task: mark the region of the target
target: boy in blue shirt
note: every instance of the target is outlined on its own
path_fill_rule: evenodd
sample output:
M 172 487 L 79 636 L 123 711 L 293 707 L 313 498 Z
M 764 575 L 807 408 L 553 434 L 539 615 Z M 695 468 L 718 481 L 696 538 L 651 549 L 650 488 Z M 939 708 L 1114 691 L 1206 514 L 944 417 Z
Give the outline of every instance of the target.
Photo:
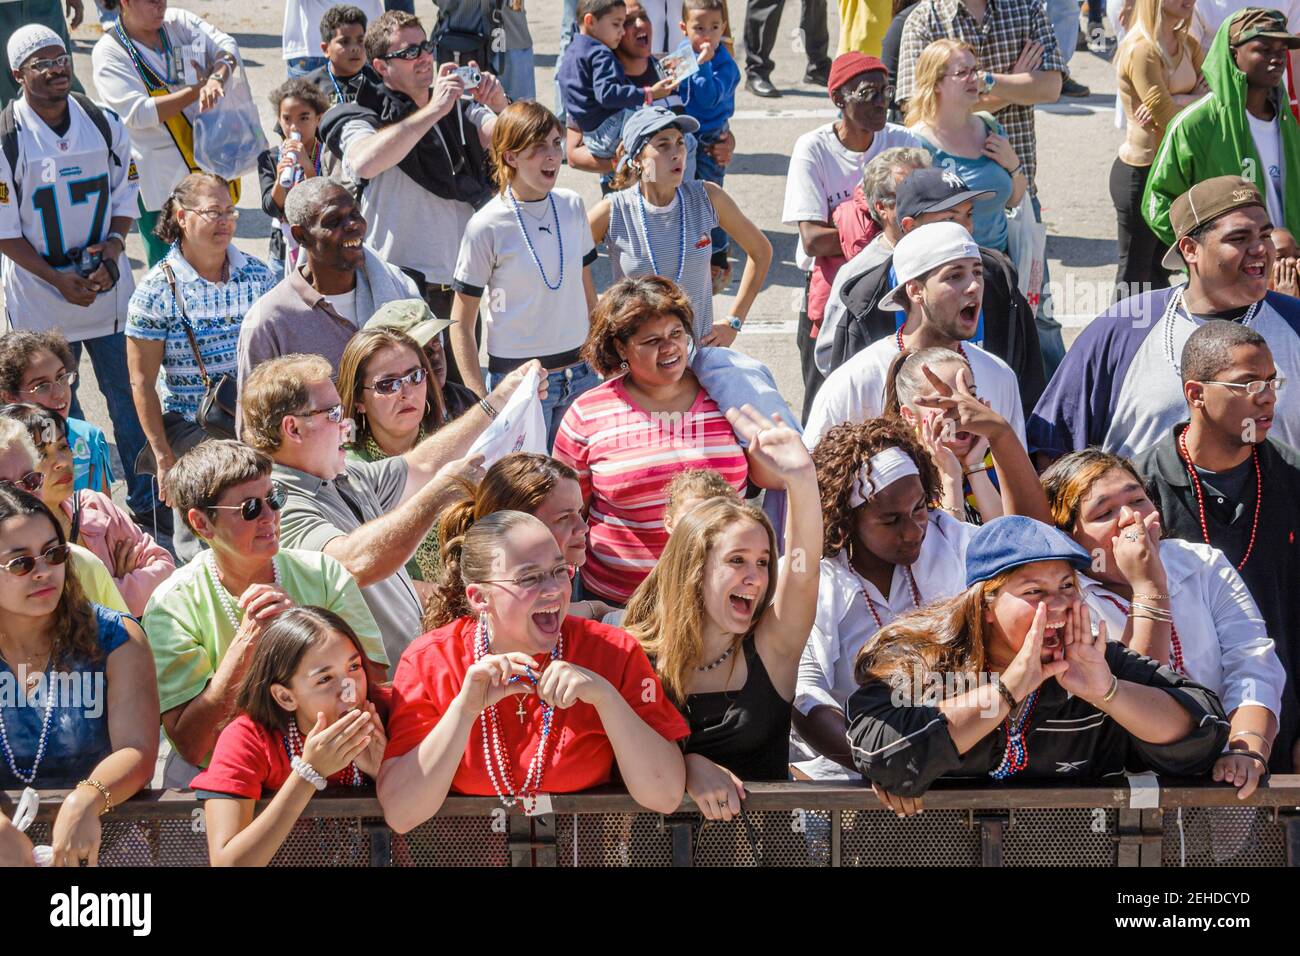
M 701 124 L 697 136 L 700 146 L 696 158 L 696 178 L 723 185 L 724 167 L 714 159 L 711 147 L 726 135 L 735 107 L 734 95 L 741 78 L 738 66 L 723 42 L 725 19 L 725 0 L 683 0 L 680 28 L 689 40 L 696 55 L 699 71 L 686 79 L 679 90 L 686 112 Z M 716 291 L 719 284 L 725 287 L 729 279 L 730 268 L 727 252 L 729 241 L 726 232 L 719 227 L 712 231 L 713 263 Z
M 626 112 L 647 105 L 670 94 L 675 86 L 670 76 L 644 89 L 631 84 L 613 51 L 622 40 L 626 8 L 624 0 L 580 0 L 578 11 L 580 33 L 571 42 L 556 73 L 565 111 L 583 133 L 584 142 L 594 157 L 613 158 L 621 137 L 623 120 Z

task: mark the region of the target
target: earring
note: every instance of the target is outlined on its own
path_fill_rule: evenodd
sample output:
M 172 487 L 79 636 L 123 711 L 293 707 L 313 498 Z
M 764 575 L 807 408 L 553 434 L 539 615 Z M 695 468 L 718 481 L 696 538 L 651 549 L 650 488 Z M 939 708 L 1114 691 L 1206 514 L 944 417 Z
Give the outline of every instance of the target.
M 476 638 L 476 647 L 481 647 L 483 655 L 490 652 L 490 637 L 487 610 L 485 610 L 480 612 L 477 623 Z
M 432 407 L 430 399 L 426 398 L 425 408 L 425 412 L 426 416 L 432 412 Z
M 627 361 L 622 361 L 619 366 L 619 370 L 622 372 L 627 372 L 629 368 Z

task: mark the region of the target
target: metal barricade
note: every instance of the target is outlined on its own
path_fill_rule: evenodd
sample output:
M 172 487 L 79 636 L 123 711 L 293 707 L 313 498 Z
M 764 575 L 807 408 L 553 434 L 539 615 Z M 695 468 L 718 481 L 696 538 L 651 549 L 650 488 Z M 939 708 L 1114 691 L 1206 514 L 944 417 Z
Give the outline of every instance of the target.
M 506 809 L 494 798 L 450 796 L 437 816 L 406 834 L 394 833 L 385 825 L 379 805 L 370 793 L 321 795 L 313 799 L 271 865 L 338 867 L 395 866 L 626 866 L 801 867 L 848 866 L 1283 866 L 1300 864 L 1300 776 L 1277 776 L 1245 802 L 1229 787 L 1163 780 L 1156 796 L 1148 786 L 1137 800 L 1127 786 L 1070 788 L 938 786 L 925 796 L 925 813 L 905 820 L 882 808 L 866 787 L 799 782 L 747 785 L 746 811 L 730 822 L 703 821 L 688 799 L 676 813 L 665 816 L 640 809 L 625 792 L 611 790 L 551 796 L 553 813 L 531 818 Z M 200 866 L 208 863 L 203 811 L 191 793 L 151 790 L 136 796 L 104 818 L 101 866 Z M 61 794 L 47 794 L 29 837 L 45 843 Z M 0 794 L 0 809 L 12 813 L 18 794 Z

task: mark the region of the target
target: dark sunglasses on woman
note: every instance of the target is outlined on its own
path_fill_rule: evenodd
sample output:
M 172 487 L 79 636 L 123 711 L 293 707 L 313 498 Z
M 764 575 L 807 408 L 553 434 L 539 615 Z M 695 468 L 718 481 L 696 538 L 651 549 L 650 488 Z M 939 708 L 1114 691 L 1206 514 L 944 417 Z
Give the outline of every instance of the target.
M 51 547 L 40 555 L 36 556 L 25 555 L 15 558 L 0 566 L 5 571 L 13 575 L 21 577 L 29 574 L 35 569 L 38 559 L 43 559 L 47 565 L 52 567 L 64 564 L 70 556 L 70 546 L 66 544 L 60 544 Z
M 281 488 L 277 486 L 265 497 L 250 497 L 238 505 L 208 505 L 207 510 L 238 510 L 244 520 L 249 522 L 257 520 L 261 516 L 263 508 L 263 502 L 273 513 L 281 510 L 287 498 L 287 493 Z
M 405 383 L 416 386 L 424 382 L 427 372 L 421 367 L 413 370 L 402 376 L 377 379 L 372 386 L 362 386 L 366 390 L 371 390 L 380 395 L 389 396 L 397 394 Z

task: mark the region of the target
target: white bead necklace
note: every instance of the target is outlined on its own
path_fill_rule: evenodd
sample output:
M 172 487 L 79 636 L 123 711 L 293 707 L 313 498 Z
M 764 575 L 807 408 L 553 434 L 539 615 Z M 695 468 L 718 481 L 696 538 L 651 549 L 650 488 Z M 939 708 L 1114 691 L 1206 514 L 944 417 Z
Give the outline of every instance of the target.
M 490 780 L 499 798 L 506 807 L 520 805 L 530 817 L 536 809 L 555 709 L 553 704 L 542 704 L 542 728 L 539 742 L 529 766 L 522 789 L 516 790 L 502 743 L 499 718 L 495 705 L 485 708 L 481 716 L 481 732 L 484 756 Z M 490 636 L 486 614 L 480 614 L 474 644 L 474 662 L 478 662 L 490 653 Z M 551 654 L 551 660 L 561 660 L 563 656 L 563 633 Z M 537 680 L 529 676 L 535 686 Z
M 237 631 L 240 623 L 240 617 L 234 599 L 221 582 L 217 571 L 214 551 L 206 550 L 203 556 L 204 565 L 216 591 L 219 600 L 233 628 Z M 272 561 L 273 581 L 278 586 L 281 584 L 277 558 L 273 556 Z
M 0 745 L 3 749 L 6 762 L 13 775 L 25 785 L 30 786 L 36 778 L 46 747 L 54 704 L 54 695 L 53 668 L 52 665 L 46 675 L 45 693 L 46 697 L 45 712 L 42 719 L 42 728 L 34 760 L 29 772 L 25 773 L 18 769 L 13 751 L 7 737 L 3 716 L 3 708 L 0 708 Z
M 288 730 L 284 737 L 285 746 L 291 761 L 296 757 L 301 759 L 303 751 L 303 743 L 295 716 L 290 715 Z M 364 781 L 361 772 L 354 760 L 345 771 L 348 775 L 346 781 L 346 785 L 357 787 L 363 786 Z
M 1174 337 L 1174 321 L 1181 309 L 1195 325 L 1195 321 L 1182 305 L 1185 286 L 1180 286 L 1171 295 L 1163 317 L 1164 327 L 1164 343 L 1166 356 L 1175 373 L 1181 379 L 1181 365 L 1179 359 L 1175 356 L 1173 343 Z M 1242 326 L 1249 327 L 1261 305 L 1262 300 L 1251 304 L 1240 320 Z

